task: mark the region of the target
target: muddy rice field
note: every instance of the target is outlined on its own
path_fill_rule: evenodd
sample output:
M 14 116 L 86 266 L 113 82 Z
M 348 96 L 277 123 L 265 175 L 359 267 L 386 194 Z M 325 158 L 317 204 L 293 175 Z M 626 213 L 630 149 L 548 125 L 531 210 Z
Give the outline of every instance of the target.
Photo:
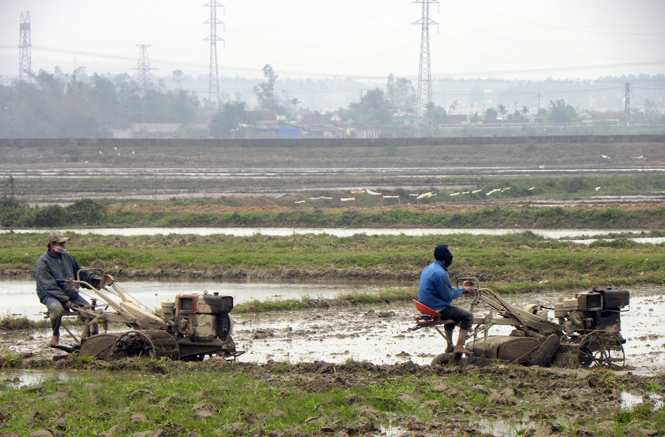
M 233 337 L 238 349 L 246 351 L 238 360 L 242 362 L 262 364 L 270 361 L 296 363 L 319 361 L 338 363 L 349 361 L 368 361 L 378 365 L 392 365 L 408 362 L 425 366 L 446 347 L 443 338 L 432 328 L 414 329 L 417 312 L 411 303 L 397 302 L 374 305 L 352 305 L 332 299 L 328 308 L 299 311 L 279 311 L 263 313 L 231 314 L 234 320 Z M 631 289 L 630 306 L 621 314 L 622 334 L 626 341 L 624 347 L 627 370 L 642 375 L 652 375 L 665 371 L 665 287 L 648 287 L 641 289 Z M 0 333 L 0 355 L 9 353 L 20 354 L 27 358 L 57 357 L 65 352 L 46 347 L 51 333 L 47 330 L 29 333 Z M 519 308 L 531 302 L 552 307 L 559 294 L 538 294 L 505 296 L 506 300 Z M 494 326 L 491 334 L 507 334 L 511 328 Z M 63 330 L 61 343 L 73 345 L 74 341 Z M 467 307 L 471 300 L 455 300 L 456 305 Z M 71 332 L 78 335 L 78 328 L 74 327 Z M 487 313 L 482 307 L 476 313 Z M 574 293 L 568 293 L 563 297 L 572 297 Z
M 432 367 L 428 364 L 444 347 L 443 339 L 432 329 L 411 330 L 415 325 L 416 310 L 405 302 L 352 306 L 331 302 L 330 308 L 316 310 L 235 315 L 233 337 L 239 349 L 246 351 L 234 364 L 224 366 L 226 371 L 248 373 L 257 378 L 276 384 L 297 382 L 306 390 L 323 391 L 341 384 L 347 387 L 366 384 L 379 384 L 414 377 L 426 380 L 434 392 L 449 392 L 452 397 L 460 390 L 451 384 L 451 378 L 467 377 L 470 391 L 486 393 L 491 402 L 483 408 L 462 402 L 455 411 L 438 411 L 436 401 L 429 400 L 426 393 L 400 393 L 397 401 L 422 404 L 422 408 L 434 409 L 438 420 L 426 422 L 416 419 L 393 421 L 370 407 L 359 406 L 359 423 L 343 424 L 328 418 L 321 435 L 414 436 L 454 435 L 505 436 L 595 435 L 588 423 L 589 418 L 604 416 L 607 410 L 626 411 L 638 405 L 649 404 L 655 409 L 662 408 L 665 389 L 665 288 L 650 287 L 631 291 L 631 304 L 622 315 L 622 333 L 625 339 L 626 367 L 612 376 L 589 369 L 530 368 L 514 365 L 502 365 L 454 367 Z M 80 362 L 76 362 L 76 371 L 68 368 L 70 360 L 62 351 L 47 348 L 49 331 L 27 333 L 0 333 L 0 355 L 19 354 L 25 358 L 25 369 L 5 369 L 0 374 L 1 378 L 14 384 L 39 384 L 40 378 L 53 377 L 62 379 L 108 373 L 110 368 L 122 372 L 154 373 L 154 366 L 134 362 L 87 364 L 82 371 Z M 531 301 L 551 306 L 558 295 L 507 296 L 507 301 L 519 307 Z M 173 363 L 175 369 L 216 371 L 219 362 L 207 359 L 201 363 Z M 625 434 L 630 436 L 663 435 L 665 430 L 643 428 L 640 423 L 625 426 Z M 29 362 L 37 362 L 43 358 L 56 359 L 56 369 L 32 369 Z M 525 402 L 549 404 L 551 409 L 535 412 L 526 406 L 521 414 L 519 406 Z M 477 377 L 490 374 L 498 386 L 493 388 L 471 382 Z M 63 344 L 72 343 L 63 331 Z M 571 434 L 571 422 L 577 431 Z M 283 435 L 303 435 L 289 432 Z M 469 302 L 457 301 L 462 306 Z

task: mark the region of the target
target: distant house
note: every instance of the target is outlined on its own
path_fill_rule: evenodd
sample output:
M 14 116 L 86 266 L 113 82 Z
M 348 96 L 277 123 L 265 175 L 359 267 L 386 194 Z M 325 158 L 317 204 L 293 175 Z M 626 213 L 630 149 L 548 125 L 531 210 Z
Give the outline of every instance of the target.
M 580 110 L 578 113 L 578 119 L 582 124 L 589 125 L 617 125 L 624 124 L 624 115 L 623 111 L 602 112 L 598 111 Z
M 467 114 L 447 114 L 446 117 L 446 124 L 467 124 L 469 123 Z
M 318 125 L 308 126 L 305 134 L 307 137 L 324 138 L 339 138 L 343 137 L 348 136 L 347 129 L 342 127 L 320 124 Z
M 250 122 L 251 123 L 270 122 L 274 122 L 278 120 L 276 112 L 271 110 L 255 110 L 251 111 L 246 111 L 247 116 Z
M 284 122 L 280 122 L 278 125 L 278 138 L 301 138 L 301 128 L 294 124 Z
M 302 136 L 321 138 L 335 138 L 344 137 L 348 135 L 347 129 L 340 115 L 335 112 L 327 112 L 325 113 L 307 113 L 302 115 L 300 124 L 305 130 Z
M 398 112 L 392 115 L 392 123 L 399 124 L 405 126 L 413 126 L 417 125 L 417 114 L 400 112 Z

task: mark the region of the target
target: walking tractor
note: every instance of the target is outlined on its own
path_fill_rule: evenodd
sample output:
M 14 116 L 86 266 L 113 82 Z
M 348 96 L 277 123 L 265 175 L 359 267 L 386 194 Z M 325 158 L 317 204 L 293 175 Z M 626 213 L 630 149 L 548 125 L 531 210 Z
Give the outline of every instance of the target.
M 460 354 L 445 353 L 437 355 L 431 365 L 454 363 L 481 363 L 490 360 L 527 365 L 550 366 L 570 368 L 582 367 L 591 368 L 602 366 L 618 370 L 625 366 L 624 339 L 621 334 L 620 314 L 629 305 L 630 295 L 628 290 L 601 289 L 595 288 L 591 291 L 578 293 L 572 298 L 560 298 L 551 309 L 538 304 L 530 304 L 521 310 L 507 302 L 490 289 L 480 288 L 478 278 L 458 278 L 457 286 L 463 281 L 473 281 L 477 295 L 469 307 L 474 316 L 474 329 L 468 333 L 466 348 L 474 354 L 466 359 Z M 438 326 L 453 322 L 444 320 L 438 312 L 414 300 L 416 308 L 421 314 L 416 319 L 415 329 L 433 327 L 449 342 Z M 507 335 L 489 335 L 490 328 L 507 327 Z M 483 317 L 474 314 L 482 307 L 489 310 Z M 549 318 L 550 309 L 555 314 L 553 319 Z
M 174 360 L 201 361 L 207 356 L 220 356 L 231 361 L 245 352 L 237 350 L 231 336 L 233 323 L 229 315 L 233 308 L 233 297 L 221 295 L 205 291 L 201 294 L 177 294 L 174 301 L 161 302 L 161 315 L 139 307 L 128 296 L 115 282 L 111 276 L 103 274 L 103 285 L 98 289 L 80 280 L 70 281 L 79 284 L 84 284 L 94 292 L 96 296 L 88 306 L 71 308 L 83 324 L 83 330 L 80 341 L 68 330 L 68 332 L 78 343 L 75 347 L 57 346 L 67 352 L 96 357 L 100 359 L 111 360 L 140 355 L 156 358 L 167 357 Z M 108 332 L 109 323 L 115 323 L 127 326 L 132 329 L 128 331 Z M 99 326 L 105 331 L 99 334 Z

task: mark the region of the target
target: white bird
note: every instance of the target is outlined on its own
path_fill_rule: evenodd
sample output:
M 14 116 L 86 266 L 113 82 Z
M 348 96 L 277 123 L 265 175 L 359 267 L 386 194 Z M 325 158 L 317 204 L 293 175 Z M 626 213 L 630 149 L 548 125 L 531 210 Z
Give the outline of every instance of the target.
M 535 186 L 534 186 L 530 188 L 529 187 L 528 191 L 534 190 L 535 188 Z
M 598 190 L 602 187 L 599 186 L 595 188 L 595 191 L 600 191 Z

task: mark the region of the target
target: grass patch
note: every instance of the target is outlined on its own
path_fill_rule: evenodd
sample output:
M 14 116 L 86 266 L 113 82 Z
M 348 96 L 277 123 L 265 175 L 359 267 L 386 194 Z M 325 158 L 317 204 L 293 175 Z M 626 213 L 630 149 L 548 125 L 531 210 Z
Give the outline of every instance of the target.
M 50 327 L 50 321 L 46 320 L 35 321 L 29 320 L 25 315 L 4 315 L 0 320 L 0 331 L 14 331 L 27 330 L 42 329 Z
M 66 380 L 47 378 L 34 387 L 23 387 L 0 381 L 0 403 L 8 407 L 0 413 L 4 432 L 30 435 L 39 430 L 56 428 L 64 436 L 83 436 L 107 433 L 130 435 L 161 430 L 164 435 L 271 435 L 376 434 L 382 424 L 413 431 L 430 428 L 438 434 L 472 436 L 481 434 L 473 427 L 480 417 L 522 417 L 537 425 L 555 426 L 563 433 L 605 436 L 628 434 L 636 422 L 646 429 L 663 429 L 662 411 L 646 405 L 623 412 L 607 394 L 614 389 L 593 375 L 582 378 L 518 367 L 492 366 L 481 369 L 441 369 L 440 373 L 409 363 L 387 366 L 351 361 L 339 364 L 317 362 L 296 364 L 272 363 L 264 365 L 222 362 L 218 360 L 190 363 L 134 359 L 111 363 L 84 362 L 75 356 L 60 364 L 69 368 L 88 369 L 69 373 Z M 598 393 L 590 393 L 598 407 L 580 416 L 575 413 L 580 398 L 552 405 L 552 391 L 546 387 L 556 386 L 568 392 L 588 390 L 589 380 L 594 380 Z M 642 383 L 633 376 L 621 374 L 622 384 L 637 387 Z M 451 409 L 455 411 L 456 421 L 448 420 Z M 100 374 L 99 369 L 116 370 Z
M 312 280 L 324 278 L 330 280 L 390 280 L 415 285 L 423 268 L 433 261 L 432 250 L 437 244 L 448 243 L 456 255 L 450 270 L 451 278 L 466 276 L 482 277 L 483 286 L 505 293 L 588 288 L 593 285 L 631 286 L 638 284 L 665 284 L 665 257 L 664 244 L 637 243 L 626 239 L 588 245 L 542 238 L 530 232 L 497 236 L 458 234 L 451 236 L 369 236 L 364 234 L 341 238 L 328 235 L 295 235 L 284 237 L 255 235 L 248 237 L 177 235 L 162 235 L 127 237 L 67 234 L 73 238 L 68 249 L 82 265 L 99 268 L 119 279 L 174 280 Z M 36 260 L 43 252 L 44 234 L 0 234 L 0 272 L 11 271 L 14 278 L 18 273 L 29 277 Z M 371 295 L 357 294 L 339 298 L 355 302 L 401 299 L 405 296 L 393 296 L 397 291 L 387 289 Z M 286 301 L 272 305 L 294 310 L 293 303 Z M 305 306 L 318 300 L 311 298 L 298 304 Z

